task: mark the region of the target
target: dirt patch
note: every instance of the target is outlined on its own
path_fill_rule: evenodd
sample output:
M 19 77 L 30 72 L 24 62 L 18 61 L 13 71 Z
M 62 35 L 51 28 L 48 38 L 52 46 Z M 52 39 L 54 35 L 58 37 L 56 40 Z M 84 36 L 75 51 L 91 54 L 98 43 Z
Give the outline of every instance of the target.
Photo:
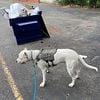
M 56 33 L 60 32 L 60 29 L 58 27 L 54 26 L 48 26 L 47 28 L 50 34 L 51 33 Z

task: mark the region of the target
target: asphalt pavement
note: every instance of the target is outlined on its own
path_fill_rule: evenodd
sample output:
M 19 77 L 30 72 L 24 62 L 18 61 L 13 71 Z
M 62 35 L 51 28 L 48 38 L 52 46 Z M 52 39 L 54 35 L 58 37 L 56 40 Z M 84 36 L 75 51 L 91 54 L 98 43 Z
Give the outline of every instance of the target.
M 79 54 L 87 55 L 88 57 L 86 60 L 86 62 L 99 68 L 100 66 L 100 12 L 99 10 L 84 8 L 74 7 L 72 8 L 68 7 L 64 7 L 52 4 L 49 4 L 41 3 L 37 6 L 39 6 L 43 13 L 42 14 L 44 21 L 51 38 L 24 44 L 22 45 L 17 45 L 15 37 L 13 33 L 12 27 L 10 27 L 8 19 L 3 18 L 3 17 L 0 13 L 0 100 L 33 100 L 33 66 L 32 62 L 28 62 L 28 63 L 22 65 L 16 63 L 16 59 L 19 52 L 26 47 L 29 49 L 40 49 L 44 47 L 48 47 L 48 46 L 56 48 L 68 48 L 76 50 Z M 47 84 L 44 88 L 40 88 L 39 85 L 42 79 L 42 75 L 40 70 L 37 67 L 37 100 L 100 100 L 100 70 L 96 72 L 81 65 L 82 67 L 80 75 L 80 79 L 76 81 L 75 87 L 71 88 L 68 87 L 68 85 L 71 81 L 71 79 L 66 71 L 65 66 L 66 65 L 62 63 L 50 69 L 50 73 L 48 74 L 47 75 Z M 4 6 L 8 7 L 12 3 L 5 1 L 7 0 L 1 0 L 0 3 L 0 7 Z M 38 5 L 33 5 L 36 6 Z

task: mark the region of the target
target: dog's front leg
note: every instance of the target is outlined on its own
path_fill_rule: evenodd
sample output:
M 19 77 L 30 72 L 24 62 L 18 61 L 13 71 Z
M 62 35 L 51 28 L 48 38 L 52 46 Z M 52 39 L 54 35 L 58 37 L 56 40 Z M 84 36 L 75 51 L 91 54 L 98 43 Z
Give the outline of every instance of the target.
M 40 87 L 44 87 L 46 83 L 46 70 L 42 70 L 43 79 L 40 85 Z
M 47 63 L 45 61 L 41 60 L 38 62 L 38 66 L 40 69 L 41 70 L 43 79 L 40 85 L 40 87 L 44 87 L 46 83 L 46 75 L 47 67 Z

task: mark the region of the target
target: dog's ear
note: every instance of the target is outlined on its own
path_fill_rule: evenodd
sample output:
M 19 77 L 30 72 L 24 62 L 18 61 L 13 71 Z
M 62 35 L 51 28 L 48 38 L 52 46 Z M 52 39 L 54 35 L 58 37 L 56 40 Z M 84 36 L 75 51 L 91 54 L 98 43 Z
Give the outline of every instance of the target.
M 27 56 L 27 52 L 24 52 L 24 55 Z
M 24 48 L 24 50 L 27 50 L 27 48 Z

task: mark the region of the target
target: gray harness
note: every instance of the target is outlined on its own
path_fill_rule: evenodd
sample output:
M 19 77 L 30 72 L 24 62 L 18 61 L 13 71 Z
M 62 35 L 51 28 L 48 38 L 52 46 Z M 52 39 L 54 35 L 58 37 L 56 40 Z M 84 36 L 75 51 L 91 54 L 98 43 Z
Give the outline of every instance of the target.
M 39 54 L 38 55 L 36 59 L 37 59 L 38 62 L 40 59 L 41 59 L 47 62 L 49 66 L 49 64 L 48 62 L 52 62 L 52 67 L 54 64 L 53 63 L 54 59 L 54 55 L 57 51 L 57 49 L 41 49 Z

